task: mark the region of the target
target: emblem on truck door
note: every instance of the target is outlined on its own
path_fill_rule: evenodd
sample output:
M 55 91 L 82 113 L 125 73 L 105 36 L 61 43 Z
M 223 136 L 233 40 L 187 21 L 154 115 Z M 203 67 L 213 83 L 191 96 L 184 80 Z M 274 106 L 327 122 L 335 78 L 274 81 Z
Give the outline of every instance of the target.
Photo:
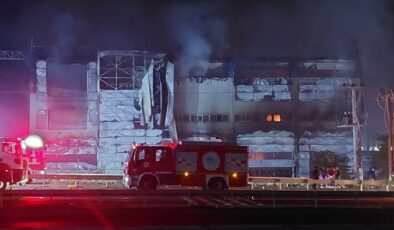
M 202 164 L 205 169 L 209 171 L 213 171 L 219 168 L 220 164 L 220 159 L 219 155 L 216 152 L 210 151 L 206 153 L 205 153 L 202 158 Z

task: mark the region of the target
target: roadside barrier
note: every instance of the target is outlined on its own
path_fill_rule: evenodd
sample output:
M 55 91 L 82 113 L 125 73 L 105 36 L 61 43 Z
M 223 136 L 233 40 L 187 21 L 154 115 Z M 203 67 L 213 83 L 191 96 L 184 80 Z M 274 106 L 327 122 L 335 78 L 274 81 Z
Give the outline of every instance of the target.
M 394 190 L 394 182 L 383 180 L 362 180 L 340 179 L 337 180 L 333 179 L 319 180 L 303 178 L 270 177 L 249 177 L 249 185 L 252 190 L 262 190 L 277 189 L 281 190 L 297 188 L 301 190 L 324 189 L 336 190 L 351 189 L 356 189 L 360 191 L 369 190 L 381 190 L 390 191 Z M 87 181 L 95 180 L 104 182 L 107 188 L 110 181 L 122 181 L 122 175 L 116 174 L 108 175 L 110 174 L 33 174 L 29 176 L 34 180 L 42 180 L 43 188 L 47 182 L 53 180 L 73 180 L 76 188 L 78 181 L 88 180 Z
M 34 180 L 42 180 L 43 186 L 44 188 L 46 183 L 46 182 L 50 180 L 70 180 L 74 181 L 74 186 L 77 187 L 78 181 L 85 180 L 89 180 L 89 181 L 93 180 L 104 181 L 105 183 L 105 187 L 108 187 L 108 182 L 111 181 L 119 181 L 122 179 L 122 175 L 116 174 L 65 174 L 34 174 L 30 175 L 30 178 Z
M 301 178 L 291 178 L 269 177 L 249 177 L 249 183 L 252 190 L 261 187 L 265 188 L 268 187 L 278 187 L 280 191 L 285 187 L 298 186 L 307 190 L 321 188 L 337 190 L 338 189 L 353 188 L 357 188 L 361 191 L 372 188 L 375 189 L 379 188 L 388 191 L 392 190 L 394 186 L 394 183 L 389 181 L 383 180 L 360 180 L 340 179 L 334 180 L 336 179 L 317 180 L 313 179 Z

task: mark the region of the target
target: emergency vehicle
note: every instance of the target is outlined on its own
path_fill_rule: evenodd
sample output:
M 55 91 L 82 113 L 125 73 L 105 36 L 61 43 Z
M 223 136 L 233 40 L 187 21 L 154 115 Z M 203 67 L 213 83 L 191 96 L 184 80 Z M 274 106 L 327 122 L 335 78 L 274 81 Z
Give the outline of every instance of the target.
M 26 154 L 26 145 L 19 139 L 4 138 L 0 138 L 1 147 L 0 152 L 0 190 L 5 190 L 7 187 L 7 185 L 18 184 L 24 184 L 28 182 L 29 160 Z
M 154 146 L 146 145 L 133 145 L 129 152 L 127 160 L 123 165 L 123 182 L 129 188 L 135 186 L 140 189 L 149 190 L 154 190 L 159 185 L 199 186 L 205 189 L 216 190 L 224 190 L 230 187 L 242 187 L 247 186 L 248 168 L 248 151 L 247 147 L 227 144 L 223 143 L 203 142 L 181 142 L 177 144 L 167 144 Z

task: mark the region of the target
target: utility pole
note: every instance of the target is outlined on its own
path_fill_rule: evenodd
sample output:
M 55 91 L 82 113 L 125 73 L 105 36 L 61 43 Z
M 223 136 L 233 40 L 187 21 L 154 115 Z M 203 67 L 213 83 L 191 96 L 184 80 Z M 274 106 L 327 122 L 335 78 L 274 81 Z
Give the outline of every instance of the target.
M 354 159 L 355 173 L 356 177 L 362 180 L 363 178 L 362 164 L 361 149 L 361 126 L 359 116 L 359 107 L 364 87 L 351 85 L 349 88 L 351 90 L 352 112 L 352 118 L 353 122 L 352 126 L 353 132 L 353 137 Z
M 393 151 L 393 99 L 392 92 L 389 94 L 391 95 L 386 97 L 387 111 L 387 116 L 388 136 L 388 173 L 389 181 L 393 180 L 391 175 L 392 173 L 392 169 Z
M 349 122 L 344 125 L 338 127 L 352 128 L 353 140 L 353 147 L 354 169 L 353 173 L 355 177 L 362 180 L 363 178 L 362 164 L 361 149 L 362 135 L 361 129 L 362 125 L 360 121 L 360 117 L 359 116 L 361 112 L 360 103 L 363 95 L 364 87 L 360 85 L 350 84 L 344 86 L 349 93 L 350 90 L 351 100 L 351 122 Z
M 379 93 L 378 94 L 378 104 L 384 111 L 384 115 L 388 133 L 388 166 L 388 176 L 389 181 L 392 181 L 393 161 L 394 152 L 393 151 L 393 143 L 394 145 L 393 136 L 394 125 L 393 118 L 393 112 L 394 94 L 394 90 L 392 89 L 381 89 Z

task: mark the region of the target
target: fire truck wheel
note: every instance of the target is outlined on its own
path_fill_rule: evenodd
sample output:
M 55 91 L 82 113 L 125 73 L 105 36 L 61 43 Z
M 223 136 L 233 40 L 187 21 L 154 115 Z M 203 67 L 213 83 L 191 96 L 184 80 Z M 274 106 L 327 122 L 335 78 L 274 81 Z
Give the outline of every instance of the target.
M 156 179 L 154 177 L 150 176 L 146 176 L 142 178 L 138 187 L 139 189 L 146 190 L 156 190 L 158 184 Z
M 213 190 L 227 190 L 227 186 L 225 180 L 223 178 L 215 177 L 216 178 L 212 178 L 208 183 L 208 189 Z

